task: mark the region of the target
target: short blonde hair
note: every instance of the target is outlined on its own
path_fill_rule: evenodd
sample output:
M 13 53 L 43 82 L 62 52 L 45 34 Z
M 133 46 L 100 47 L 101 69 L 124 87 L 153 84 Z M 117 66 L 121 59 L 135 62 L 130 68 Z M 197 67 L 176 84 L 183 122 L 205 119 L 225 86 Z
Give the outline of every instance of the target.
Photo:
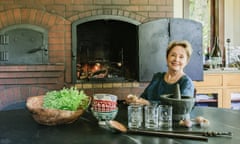
M 172 49 L 176 46 L 181 46 L 185 49 L 187 56 L 187 60 L 189 61 L 192 54 L 192 48 L 191 44 L 187 41 L 185 40 L 181 40 L 183 41 L 171 41 L 169 45 L 168 46 L 166 53 L 166 57 L 168 57 L 169 54 Z

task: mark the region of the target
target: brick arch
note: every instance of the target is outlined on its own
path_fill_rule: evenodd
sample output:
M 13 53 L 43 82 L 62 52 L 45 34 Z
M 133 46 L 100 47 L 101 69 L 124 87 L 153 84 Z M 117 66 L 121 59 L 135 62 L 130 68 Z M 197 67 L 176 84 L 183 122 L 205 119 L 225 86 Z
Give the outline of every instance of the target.
M 101 15 L 110 15 L 122 17 L 125 17 L 139 22 L 142 23 L 147 20 L 147 17 L 144 16 L 137 13 L 124 10 L 116 9 L 96 9 L 98 10 L 94 10 L 82 12 L 73 16 L 68 18 L 69 21 L 73 22 L 78 20 L 81 19 L 88 17 L 96 16 Z
M 6 11 L 0 12 L 0 18 L 1 16 L 0 23 L 0 29 L 1 29 L 10 25 L 23 24 L 29 24 L 36 25 L 49 29 L 55 25 L 64 24 L 70 23 L 65 19 L 63 17 L 52 14 L 42 10 L 25 8 L 19 8 L 15 9 L 11 9 Z
M 27 8 L 15 8 L 17 9 L 12 9 L 0 12 L 0 29 L 3 29 L 9 26 L 21 24 L 27 24 L 39 26 L 46 29 L 48 32 L 48 45 L 49 63 L 54 63 L 52 64 L 58 63 L 69 64 L 64 66 L 66 66 L 65 77 L 66 82 L 70 82 L 71 80 L 71 42 L 70 38 L 71 32 L 71 22 L 63 17 L 55 14 L 50 13 L 46 11 L 42 10 Z

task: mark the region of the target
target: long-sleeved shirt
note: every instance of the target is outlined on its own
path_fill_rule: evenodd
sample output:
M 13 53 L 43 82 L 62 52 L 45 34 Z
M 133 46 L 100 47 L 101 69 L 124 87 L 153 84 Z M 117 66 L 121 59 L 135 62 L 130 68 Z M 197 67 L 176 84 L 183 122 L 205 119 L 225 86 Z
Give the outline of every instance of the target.
M 150 83 L 141 95 L 141 97 L 146 99 L 150 101 L 152 103 L 160 103 L 160 97 L 161 95 L 170 94 L 175 94 L 176 90 L 176 85 L 179 84 L 180 88 L 181 96 L 194 96 L 194 85 L 190 77 L 186 75 L 184 75 L 175 83 L 171 84 L 167 83 L 164 79 L 164 74 L 165 76 L 166 72 L 159 72 L 155 74 L 154 75 Z

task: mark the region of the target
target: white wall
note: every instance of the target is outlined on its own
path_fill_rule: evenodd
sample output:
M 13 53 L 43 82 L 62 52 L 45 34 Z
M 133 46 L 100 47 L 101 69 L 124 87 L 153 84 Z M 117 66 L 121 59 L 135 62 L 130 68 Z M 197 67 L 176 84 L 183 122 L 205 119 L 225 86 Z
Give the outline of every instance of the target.
M 230 41 L 230 46 L 240 46 L 240 0 L 225 0 L 225 5 L 224 9 L 225 13 L 225 24 L 224 22 L 225 28 L 225 32 L 224 30 L 225 36 L 225 45 L 226 43 L 226 39 L 229 38 L 230 38 L 231 42 Z
M 174 0 L 173 4 L 174 8 L 174 18 L 183 18 L 183 0 Z

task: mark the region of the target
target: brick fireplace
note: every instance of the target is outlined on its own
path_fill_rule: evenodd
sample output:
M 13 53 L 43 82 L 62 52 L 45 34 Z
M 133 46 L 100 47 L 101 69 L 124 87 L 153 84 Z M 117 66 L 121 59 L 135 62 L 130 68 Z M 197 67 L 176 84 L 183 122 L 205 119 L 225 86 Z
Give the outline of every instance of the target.
M 65 0 L 54 1 L 52 0 L 25 0 L 21 1 L 5 0 L 0 2 L 0 31 L 10 26 L 21 25 L 29 25 L 41 27 L 41 28 L 46 30 L 48 35 L 48 60 L 47 64 L 16 65 L 6 64 L 0 64 L 0 109 L 8 105 L 23 101 L 25 101 L 27 97 L 37 95 L 44 95 L 48 90 L 59 89 L 65 86 L 70 86 L 75 85 L 80 89 L 84 89 L 87 94 L 91 95 L 98 92 L 111 93 L 118 95 L 120 100 L 121 98 L 129 93 L 140 94 L 148 83 L 146 82 L 122 82 L 100 83 L 73 83 L 72 78 L 72 60 L 73 56 L 72 51 L 72 25 L 73 23 L 82 19 L 90 19 L 98 17 L 113 18 L 124 21 L 126 19 L 135 23 L 138 24 L 160 18 L 173 17 L 173 0 L 71 0 L 73 1 Z

